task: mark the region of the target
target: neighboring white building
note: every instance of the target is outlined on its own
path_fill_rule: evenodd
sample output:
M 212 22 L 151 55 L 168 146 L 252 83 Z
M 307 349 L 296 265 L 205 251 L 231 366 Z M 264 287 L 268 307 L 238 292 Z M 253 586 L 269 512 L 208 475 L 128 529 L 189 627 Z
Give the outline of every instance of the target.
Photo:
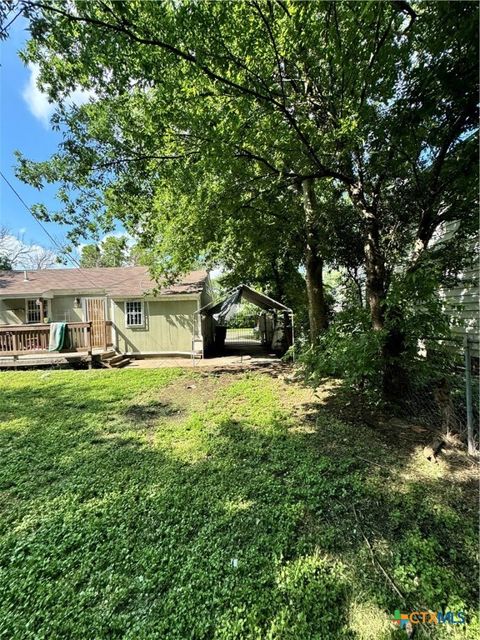
M 457 336 L 462 337 L 468 334 L 471 341 L 471 352 L 473 356 L 480 357 L 480 347 L 479 343 L 480 325 L 479 318 L 480 306 L 479 288 L 480 290 L 479 263 L 479 245 L 478 240 L 473 242 L 465 249 L 475 254 L 475 267 L 464 271 L 460 275 L 456 286 L 440 290 L 440 296 L 445 305 L 445 309 L 451 319 L 452 333 Z M 452 237 L 458 227 L 458 222 L 451 222 L 446 225 L 437 242 L 439 243 Z

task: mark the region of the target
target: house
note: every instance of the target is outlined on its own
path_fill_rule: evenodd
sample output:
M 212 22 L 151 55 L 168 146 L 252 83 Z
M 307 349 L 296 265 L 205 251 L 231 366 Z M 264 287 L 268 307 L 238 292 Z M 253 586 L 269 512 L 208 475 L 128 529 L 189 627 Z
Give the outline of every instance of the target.
M 50 269 L 34 271 L 0 271 L 0 325 L 37 325 L 50 322 L 91 323 L 91 344 L 93 348 L 107 346 L 106 331 L 108 326 L 108 344 L 121 354 L 144 355 L 167 354 L 183 354 L 192 352 L 192 336 L 201 334 L 201 329 L 196 327 L 199 317 L 196 312 L 211 301 L 209 277 L 207 271 L 192 271 L 175 284 L 156 291 L 157 285 L 151 278 L 148 267 L 132 267 L 77 269 Z
M 472 256 L 474 265 L 458 275 L 458 279 L 455 285 L 450 287 L 442 287 L 439 291 L 439 296 L 445 312 L 449 318 L 453 337 L 461 343 L 465 336 L 469 336 L 471 354 L 476 358 L 480 358 L 480 324 L 479 320 L 480 302 L 480 288 L 479 249 L 478 238 L 473 238 L 465 247 L 466 254 Z M 437 248 L 443 247 L 443 243 L 451 240 L 459 226 L 459 221 L 450 221 L 441 228 L 434 239 L 434 243 Z
M 478 359 L 480 356 L 480 324 L 479 320 L 480 302 L 480 290 L 479 273 L 478 269 L 468 269 L 461 273 L 456 286 L 448 288 L 441 289 L 439 293 L 441 299 L 445 310 L 449 317 L 451 323 L 452 335 L 460 340 L 467 335 L 469 336 L 471 353 Z

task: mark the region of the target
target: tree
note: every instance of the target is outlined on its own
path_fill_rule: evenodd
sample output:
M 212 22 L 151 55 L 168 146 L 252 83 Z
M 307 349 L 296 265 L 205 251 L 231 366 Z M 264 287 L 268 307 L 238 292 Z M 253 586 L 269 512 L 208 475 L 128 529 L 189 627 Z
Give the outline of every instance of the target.
M 2 261 L 3 269 L 10 269 L 19 268 L 36 270 L 49 268 L 57 263 L 57 256 L 55 252 L 37 244 L 30 244 L 24 241 L 23 234 L 15 234 L 7 227 L 4 226 L 0 228 L 0 258 Z
M 102 255 L 102 266 L 116 267 L 125 265 L 128 260 L 128 252 L 127 239 L 124 237 L 108 236 L 103 242 L 101 247 Z
M 4 255 L 0 255 L 0 270 L 12 270 L 13 266 L 11 262 L 8 257 Z
M 33 247 L 28 256 L 24 261 L 23 264 L 27 269 L 36 270 L 51 268 L 58 263 L 56 252 L 44 247 L 36 246 Z
M 101 254 L 99 246 L 95 244 L 88 244 L 90 245 L 85 245 L 81 248 L 80 257 L 80 266 L 83 268 L 90 268 L 102 266 L 100 265 Z
M 126 237 L 108 236 L 99 244 L 90 244 L 82 247 L 80 259 L 80 266 L 84 268 L 103 267 L 116 267 L 125 266 L 128 262 L 129 258 L 128 253 L 128 246 Z
M 10 269 L 23 264 L 23 260 L 28 257 L 28 246 L 24 243 L 23 236 L 14 234 L 7 226 L 0 226 L 0 255 L 2 258 L 5 265 L 10 265 Z
M 143 246 L 141 243 L 135 243 L 131 248 L 129 254 L 129 262 L 134 266 L 144 266 L 153 267 L 155 263 L 154 251 L 151 248 Z
M 216 227 L 212 206 L 203 213 L 194 209 L 202 199 L 225 201 L 229 192 L 238 204 L 248 201 L 252 184 L 261 186 L 259 198 L 272 189 L 295 195 L 301 207 L 302 261 L 306 272 L 312 339 L 328 324 L 322 284 L 323 263 L 328 252 L 327 217 L 322 206 L 331 187 L 344 193 L 354 209 L 362 241 L 366 291 L 373 330 L 388 331 L 388 293 L 397 269 L 414 270 L 433 256 L 429 243 L 439 225 L 462 213 L 460 235 L 471 227 L 472 189 L 461 190 L 462 176 L 472 168 L 477 92 L 476 9 L 472 3 L 423 3 L 417 11 L 406 2 L 334 3 L 255 2 L 221 3 L 73 3 L 21 1 L 17 5 L 29 19 L 32 36 L 24 59 L 39 63 L 50 97 L 61 104 L 53 123 L 64 123 L 68 133 L 62 148 L 48 163 L 31 163 L 21 158 L 19 176 L 38 187 L 45 180 L 62 181 L 65 209 L 56 219 L 74 223 L 74 234 L 111 223 L 113 215 L 147 236 L 154 225 L 162 247 L 176 243 L 182 250 L 165 258 L 182 270 L 192 256 L 187 233 Z M 98 96 L 94 103 L 68 110 L 63 99 L 79 81 Z M 236 230 L 234 216 L 218 216 L 220 232 Z M 201 180 L 194 185 L 203 193 L 192 196 L 191 176 Z M 233 170 L 242 177 L 232 194 Z M 180 202 L 190 214 L 179 212 Z

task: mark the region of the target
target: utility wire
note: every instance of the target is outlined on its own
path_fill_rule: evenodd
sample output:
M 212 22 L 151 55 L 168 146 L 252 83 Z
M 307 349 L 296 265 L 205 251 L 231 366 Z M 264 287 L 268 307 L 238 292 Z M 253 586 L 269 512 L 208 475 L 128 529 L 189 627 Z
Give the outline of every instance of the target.
M 41 228 L 50 240 L 60 251 L 64 252 L 64 249 L 58 243 L 48 230 L 43 224 L 33 213 L 30 208 L 22 197 L 5 176 L 0 170 L 0 175 L 19 200 Z M 68 256 L 71 261 L 79 268 L 81 268 L 79 263 L 71 256 Z
M 64 249 L 50 233 L 43 223 L 37 218 L 28 205 L 22 197 L 2 172 L 0 170 L 0 175 L 25 208 L 41 228 L 50 240 L 60 252 L 65 253 Z M 86 279 L 97 288 L 102 288 L 89 277 L 87 273 L 88 269 L 83 269 L 76 259 L 67 254 L 66 257 L 74 264 L 77 269 L 81 270 Z

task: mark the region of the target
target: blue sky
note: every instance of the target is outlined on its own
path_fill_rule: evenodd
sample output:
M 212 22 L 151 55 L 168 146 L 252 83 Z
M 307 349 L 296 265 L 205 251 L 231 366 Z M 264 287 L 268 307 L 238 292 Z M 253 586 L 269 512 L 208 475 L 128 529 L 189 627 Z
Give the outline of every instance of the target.
M 14 174 L 14 151 L 19 150 L 28 158 L 34 160 L 45 160 L 54 152 L 61 137 L 61 133 L 52 131 L 49 122 L 49 117 L 53 111 L 53 105 L 49 105 L 45 96 L 35 87 L 35 70 L 25 66 L 18 56 L 18 52 L 23 46 L 28 37 L 24 22 L 17 21 L 14 25 L 9 38 L 0 44 L 1 67 L 0 72 L 0 169 L 29 205 L 40 202 L 53 212 L 58 208 L 55 199 L 55 187 L 39 191 L 19 181 Z M 0 177 L 0 225 L 8 227 L 15 234 L 23 235 L 26 242 L 49 246 L 53 244 Z M 65 238 L 66 228 L 52 223 L 44 223 L 54 238 L 61 243 Z

